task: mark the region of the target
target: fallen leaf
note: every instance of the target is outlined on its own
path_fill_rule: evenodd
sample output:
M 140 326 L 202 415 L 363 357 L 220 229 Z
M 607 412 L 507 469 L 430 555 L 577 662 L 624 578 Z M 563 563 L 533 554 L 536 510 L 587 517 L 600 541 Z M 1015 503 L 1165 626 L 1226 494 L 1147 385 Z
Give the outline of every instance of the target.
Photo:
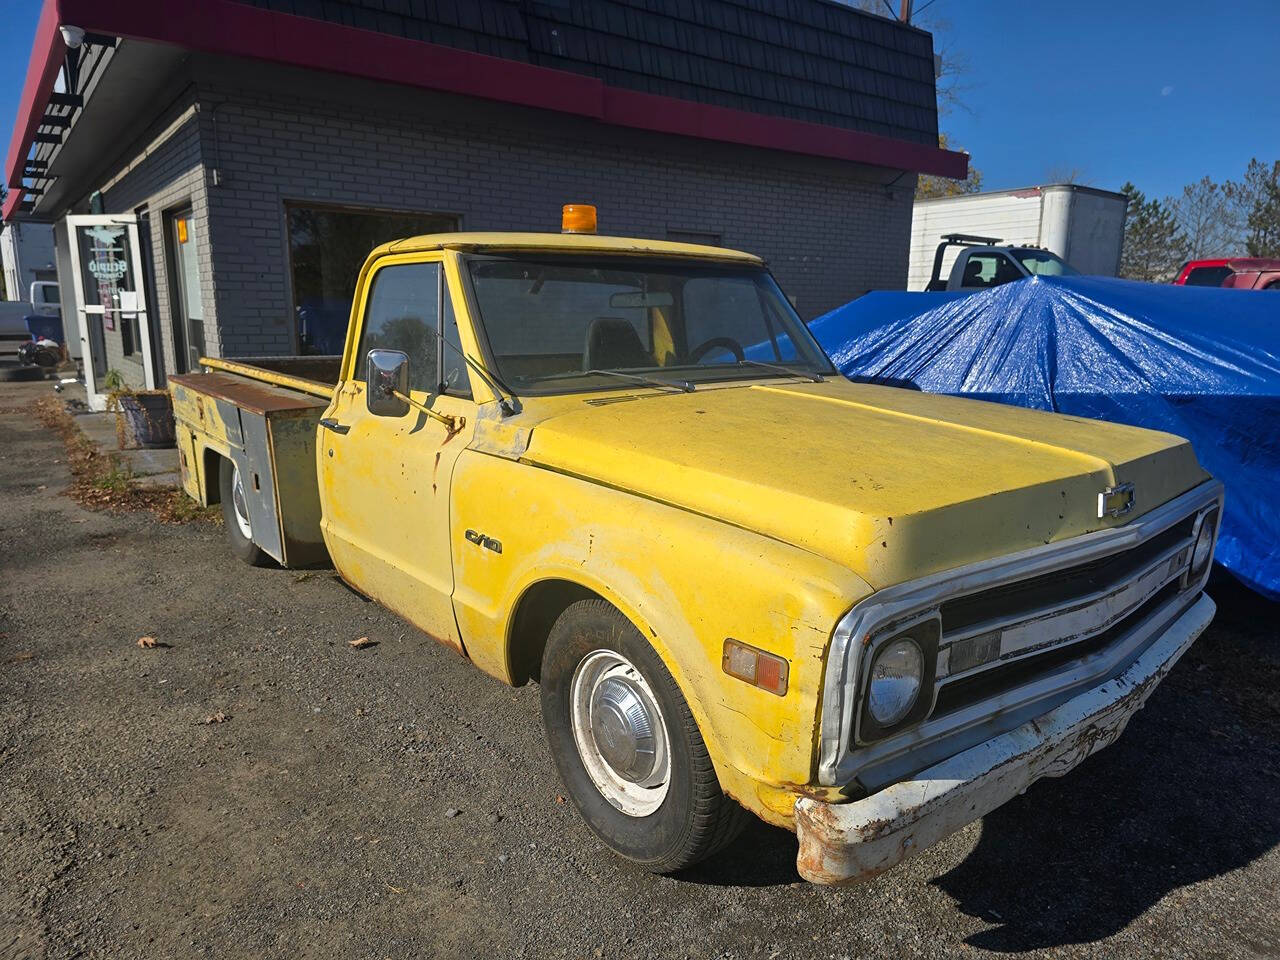
M 374 645 L 376 642 L 372 640 L 367 636 L 362 636 L 362 637 L 348 641 L 351 647 L 357 649 L 362 649 Z
M 557 795 L 554 801 L 558 804 L 563 804 L 566 802 L 566 798 L 562 795 Z
M 136 641 L 136 646 L 148 649 L 157 647 L 157 639 L 151 636 L 143 636 Z
M 218 711 L 204 718 L 203 724 L 207 725 L 224 723 L 230 720 L 231 716 L 222 711 Z

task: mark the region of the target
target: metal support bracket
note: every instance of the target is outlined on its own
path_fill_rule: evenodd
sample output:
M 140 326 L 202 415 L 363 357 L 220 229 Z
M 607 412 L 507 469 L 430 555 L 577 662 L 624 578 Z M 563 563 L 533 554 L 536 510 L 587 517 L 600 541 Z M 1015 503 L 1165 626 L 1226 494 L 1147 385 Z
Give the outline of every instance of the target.
M 440 413 L 416 401 L 406 394 L 392 388 L 389 393 L 431 418 L 443 424 L 451 434 L 460 430 L 465 424 L 465 418 Z

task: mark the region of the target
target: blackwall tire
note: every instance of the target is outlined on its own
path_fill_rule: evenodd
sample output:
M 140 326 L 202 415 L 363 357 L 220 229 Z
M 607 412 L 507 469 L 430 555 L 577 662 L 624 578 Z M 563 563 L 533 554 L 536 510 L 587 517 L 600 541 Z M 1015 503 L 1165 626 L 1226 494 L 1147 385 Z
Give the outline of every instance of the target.
M 268 566 L 272 564 L 271 558 L 254 543 L 247 515 L 238 517 L 235 502 L 235 489 L 237 469 L 231 459 L 223 458 L 220 462 L 219 487 L 224 526 L 228 543 L 232 551 L 239 559 L 252 566 Z M 248 533 L 242 528 L 249 525 Z
M 575 806 L 596 836 L 616 853 L 655 873 L 673 873 L 707 858 L 729 844 L 746 824 L 749 814 L 723 792 L 693 717 L 671 674 L 637 629 L 614 607 L 601 599 L 575 602 L 562 613 L 551 630 L 541 666 L 541 701 L 546 735 L 561 778 Z M 618 701 L 634 715 L 646 714 L 648 723 L 662 725 L 661 736 L 640 720 L 641 736 L 619 735 L 605 724 L 593 733 L 584 732 L 581 720 L 575 723 L 575 703 L 581 705 L 583 683 L 593 683 L 602 716 Z M 663 761 L 667 772 L 665 784 L 648 786 Z M 639 791 L 625 789 L 634 777 Z M 614 740 L 624 741 L 622 749 L 615 749 Z

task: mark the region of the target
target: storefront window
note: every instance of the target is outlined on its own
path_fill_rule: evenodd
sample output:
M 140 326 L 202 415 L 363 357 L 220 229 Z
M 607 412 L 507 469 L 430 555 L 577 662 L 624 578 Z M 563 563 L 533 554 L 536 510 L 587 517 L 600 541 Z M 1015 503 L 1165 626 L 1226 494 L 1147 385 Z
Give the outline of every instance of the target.
M 352 297 L 360 269 L 370 251 L 382 243 L 409 236 L 454 231 L 458 226 L 457 216 L 442 214 L 413 214 L 288 205 L 287 210 L 295 314 L 300 352 L 307 354 L 342 354 Z

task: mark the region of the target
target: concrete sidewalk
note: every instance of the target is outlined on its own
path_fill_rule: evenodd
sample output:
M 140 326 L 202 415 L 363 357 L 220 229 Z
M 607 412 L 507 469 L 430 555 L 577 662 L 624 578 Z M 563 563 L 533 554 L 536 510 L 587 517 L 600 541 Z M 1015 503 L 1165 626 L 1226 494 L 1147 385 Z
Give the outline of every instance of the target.
M 69 384 L 60 395 L 79 409 L 73 411 L 74 421 L 88 438 L 98 445 L 103 452 L 117 459 L 122 465 L 126 465 L 138 486 L 148 488 L 178 487 L 180 483 L 177 447 L 162 449 L 120 449 L 116 426 L 116 412 L 93 413 L 87 411 L 85 387 L 81 384 Z

